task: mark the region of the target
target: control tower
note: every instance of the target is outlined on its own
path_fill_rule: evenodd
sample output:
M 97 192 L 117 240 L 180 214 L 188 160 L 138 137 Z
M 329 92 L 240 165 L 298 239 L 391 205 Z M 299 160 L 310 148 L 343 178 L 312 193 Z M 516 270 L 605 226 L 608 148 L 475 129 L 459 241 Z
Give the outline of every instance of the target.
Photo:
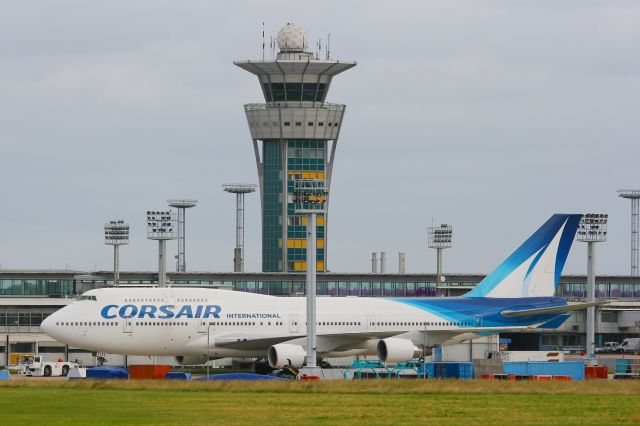
M 356 61 L 330 60 L 328 52 L 324 60 L 308 50 L 308 36 L 304 28 L 288 22 L 277 34 L 277 44 L 280 51 L 274 59 L 238 61 L 233 63 L 258 77 L 266 103 L 244 105 L 253 143 L 259 178 L 262 213 L 262 271 L 267 272 L 306 272 L 306 219 L 304 215 L 295 213 L 293 198 L 294 181 L 303 179 L 324 180 L 326 191 L 330 190 L 332 172 L 337 144 L 346 105 L 325 103 L 333 76 L 356 66 Z M 317 272 L 326 271 L 327 251 L 326 236 L 327 214 L 319 214 L 317 218 Z

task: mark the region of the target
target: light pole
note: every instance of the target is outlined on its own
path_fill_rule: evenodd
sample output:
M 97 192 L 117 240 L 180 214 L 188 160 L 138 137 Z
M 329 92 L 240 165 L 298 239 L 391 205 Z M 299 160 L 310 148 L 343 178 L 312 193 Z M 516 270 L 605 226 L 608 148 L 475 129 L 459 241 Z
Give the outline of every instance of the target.
M 316 277 L 317 261 L 316 238 L 316 215 L 325 213 L 326 201 L 328 192 L 324 180 L 306 179 L 294 181 L 294 188 L 292 196 L 296 214 L 305 214 L 307 219 L 306 236 L 307 249 L 306 254 L 306 284 L 307 352 L 306 367 L 311 368 L 317 367 L 316 318 Z
M 198 201 L 193 199 L 171 199 L 166 201 L 170 206 L 177 209 L 178 250 L 177 261 L 177 272 L 186 272 L 185 241 L 185 225 L 186 209 L 196 206 Z
M 213 323 L 209 322 L 207 328 L 207 358 L 206 362 L 207 368 L 207 381 L 209 381 L 210 372 L 209 368 L 210 352 L 210 329 L 212 324 Z
M 437 281 L 436 286 L 440 286 L 444 280 L 442 273 L 442 249 L 452 248 L 452 225 L 442 224 L 439 226 L 432 226 L 428 228 L 428 247 L 436 249 L 437 255 Z M 448 289 L 447 294 L 448 296 Z
M 589 213 L 582 216 L 577 232 L 577 240 L 581 242 L 587 242 L 588 246 L 587 285 L 587 303 L 595 303 L 595 243 L 606 241 L 608 214 L 593 214 Z M 589 364 L 596 365 L 595 350 L 595 306 L 587 308 L 586 352 Z
M 234 272 L 244 272 L 244 200 L 245 194 L 251 193 L 256 190 L 257 185 L 253 184 L 247 184 L 236 183 L 232 184 L 223 184 L 223 191 L 236 194 L 236 246 L 234 249 Z
M 159 287 L 166 287 L 166 241 L 178 238 L 175 228 L 176 215 L 170 211 L 147 211 L 147 238 L 153 240 L 157 240 L 159 244 L 158 261 L 158 283 Z
M 122 220 L 117 220 L 104 224 L 105 242 L 106 245 L 112 245 L 114 249 L 114 286 L 119 286 L 119 246 L 129 244 L 129 231 L 130 229 L 129 224 Z
M 640 264 L 640 240 L 639 236 L 640 220 L 640 189 L 621 189 L 617 191 L 620 198 L 631 199 L 631 275 L 636 276 L 640 275 L 639 262 Z

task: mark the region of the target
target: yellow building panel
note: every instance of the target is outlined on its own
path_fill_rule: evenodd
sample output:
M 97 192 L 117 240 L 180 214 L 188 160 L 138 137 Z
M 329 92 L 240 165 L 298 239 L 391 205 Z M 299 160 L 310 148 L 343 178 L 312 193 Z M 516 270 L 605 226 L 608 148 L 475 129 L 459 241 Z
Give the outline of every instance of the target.
M 307 248 L 306 239 L 292 238 L 291 238 L 287 240 L 287 247 L 290 248 Z
M 308 171 L 292 170 L 288 170 L 287 173 L 289 175 L 296 175 L 299 177 L 297 178 L 306 179 L 325 179 L 325 172 L 319 171 Z
M 318 215 L 317 218 L 317 225 L 322 226 L 324 225 L 324 216 L 322 215 Z
M 324 248 L 324 239 L 317 239 L 317 248 Z
M 317 264 L 317 271 L 323 271 L 324 269 L 324 262 L 320 261 L 318 261 Z

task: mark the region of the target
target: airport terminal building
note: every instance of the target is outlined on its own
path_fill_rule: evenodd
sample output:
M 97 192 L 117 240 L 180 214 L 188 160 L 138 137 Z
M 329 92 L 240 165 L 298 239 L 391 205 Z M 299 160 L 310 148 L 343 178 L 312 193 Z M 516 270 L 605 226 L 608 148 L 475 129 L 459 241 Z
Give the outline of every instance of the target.
M 42 333 L 39 326 L 47 316 L 70 303 L 78 296 L 90 289 L 113 286 L 113 273 L 109 271 L 90 272 L 66 270 L 0 270 L 0 359 L 5 366 L 13 354 L 40 352 L 45 356 L 81 359 L 90 364 L 94 357 L 87 351 L 77 348 L 66 347 Z M 471 289 L 485 277 L 481 274 L 447 274 L 447 282 L 436 285 L 436 274 L 404 274 L 318 273 L 317 292 L 320 297 L 440 297 L 461 295 Z M 610 304 L 598 308 L 596 318 L 596 341 L 599 346 L 608 340 L 620 342 L 625 338 L 639 336 L 640 326 L 640 276 L 598 276 L 596 280 L 596 295 L 599 300 L 614 300 Z M 251 292 L 285 297 L 305 295 L 305 275 L 298 273 L 254 273 L 174 272 L 167 275 L 173 287 L 199 287 L 228 289 L 230 291 Z M 578 350 L 585 346 L 586 316 L 585 311 L 577 311 L 557 330 L 536 330 L 499 336 L 510 339 L 512 350 L 549 350 L 553 349 Z M 586 277 L 582 275 L 566 275 L 561 278 L 556 294 L 570 302 L 586 300 Z M 120 272 L 121 286 L 153 286 L 157 284 L 157 272 Z

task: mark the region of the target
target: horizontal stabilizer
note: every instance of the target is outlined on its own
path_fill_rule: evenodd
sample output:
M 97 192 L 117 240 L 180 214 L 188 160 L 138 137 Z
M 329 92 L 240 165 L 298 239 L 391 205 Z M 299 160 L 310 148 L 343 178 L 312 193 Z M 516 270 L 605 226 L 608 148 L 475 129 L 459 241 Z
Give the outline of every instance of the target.
M 601 302 L 585 303 L 580 303 L 568 305 L 542 308 L 519 310 L 506 310 L 501 312 L 501 315 L 507 317 L 516 317 L 563 313 L 578 310 L 583 310 L 587 308 L 609 304 L 612 301 L 599 301 Z

